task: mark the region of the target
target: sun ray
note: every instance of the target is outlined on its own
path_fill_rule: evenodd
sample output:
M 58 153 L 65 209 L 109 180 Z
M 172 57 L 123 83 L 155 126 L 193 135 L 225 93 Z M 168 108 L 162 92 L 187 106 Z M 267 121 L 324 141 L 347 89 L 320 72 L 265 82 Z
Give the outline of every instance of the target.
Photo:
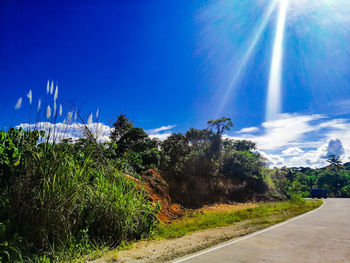
M 281 99 L 282 77 L 283 51 L 283 46 L 285 29 L 286 19 L 287 14 L 288 0 L 280 0 L 279 7 L 279 12 L 278 16 L 276 32 L 272 55 L 270 71 L 268 89 L 266 107 L 266 121 L 274 120 L 281 111 Z
M 273 0 L 270 4 L 259 25 L 255 31 L 253 32 L 251 40 L 249 45 L 243 57 L 240 61 L 238 65 L 234 68 L 232 73 L 232 77 L 227 87 L 217 111 L 217 115 L 220 115 L 226 105 L 229 98 L 237 82 L 241 76 L 243 70 L 256 47 L 260 39 L 262 34 L 266 28 L 268 22 L 278 2 L 277 0 Z

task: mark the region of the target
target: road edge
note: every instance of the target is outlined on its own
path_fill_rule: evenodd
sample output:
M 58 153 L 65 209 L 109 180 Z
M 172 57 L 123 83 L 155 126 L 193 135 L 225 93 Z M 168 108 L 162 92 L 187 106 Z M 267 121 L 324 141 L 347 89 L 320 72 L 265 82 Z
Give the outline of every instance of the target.
M 232 239 L 214 246 L 194 253 L 174 260 L 169 261 L 169 262 L 174 263 L 180 263 L 199 256 L 206 254 L 221 248 L 234 244 L 246 239 L 250 238 L 279 227 L 293 221 L 316 212 L 317 211 L 321 209 L 326 204 L 326 200 L 324 198 L 323 201 L 322 205 L 315 209 L 297 216 L 286 220 L 282 222 L 263 229 L 249 234 L 239 238 Z

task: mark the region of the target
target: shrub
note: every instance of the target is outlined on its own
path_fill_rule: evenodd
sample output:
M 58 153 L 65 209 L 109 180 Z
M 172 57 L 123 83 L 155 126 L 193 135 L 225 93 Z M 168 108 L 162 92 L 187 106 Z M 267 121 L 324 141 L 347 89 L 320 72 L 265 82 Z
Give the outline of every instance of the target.
M 135 239 L 149 235 L 157 221 L 155 216 L 157 209 L 151 205 L 142 189 L 130 181 L 105 158 L 101 146 L 92 139 L 88 139 L 81 144 L 74 144 L 66 142 L 55 144 L 37 142 L 41 134 L 37 131 L 28 131 L 12 129 L 7 132 L 1 132 L 0 165 L 0 202 L 0 257 L 13 258 L 19 255 L 41 254 L 49 252 L 52 258 L 61 255 L 56 251 L 65 250 L 69 247 L 76 247 L 79 255 L 92 244 L 100 244 L 117 245 L 121 242 Z

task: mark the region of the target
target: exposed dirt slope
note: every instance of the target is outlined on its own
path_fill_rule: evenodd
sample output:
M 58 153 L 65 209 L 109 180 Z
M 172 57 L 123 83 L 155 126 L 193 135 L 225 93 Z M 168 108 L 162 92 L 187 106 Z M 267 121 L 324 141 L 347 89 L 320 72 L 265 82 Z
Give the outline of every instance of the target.
M 159 220 L 163 222 L 169 222 L 169 221 L 180 217 L 184 214 L 184 210 L 181 205 L 172 202 L 169 193 L 169 187 L 165 180 L 161 177 L 159 173 L 151 169 L 141 174 L 141 181 L 133 177 L 126 175 L 129 179 L 134 181 L 138 184 L 144 187 L 150 200 L 155 204 L 160 201 L 161 205 L 161 209 L 158 215 Z
M 205 177 L 197 176 L 179 177 L 181 176 L 176 177 L 169 175 L 164 175 L 164 178 L 170 187 L 169 192 L 170 196 L 174 202 L 181 204 L 186 208 L 199 208 L 204 205 L 208 205 L 218 203 L 246 202 L 267 201 L 268 199 L 265 194 L 268 190 L 267 186 L 262 179 L 256 179 L 252 178 L 244 180 L 233 177 Z

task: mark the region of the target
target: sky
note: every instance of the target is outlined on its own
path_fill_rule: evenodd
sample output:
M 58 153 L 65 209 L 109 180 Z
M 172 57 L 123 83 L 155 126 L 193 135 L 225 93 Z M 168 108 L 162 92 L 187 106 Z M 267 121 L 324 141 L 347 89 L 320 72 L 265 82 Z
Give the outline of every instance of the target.
M 43 1 L 1 0 L 0 8 L 0 127 L 4 129 L 21 124 L 26 127 L 33 127 L 33 123 L 48 121 L 45 115 L 47 106 L 54 110 L 54 92 L 58 86 L 57 113 L 62 103 L 62 113 L 53 124 L 61 128 L 69 113 L 79 109 L 80 116 L 87 122 L 91 113 L 94 117 L 90 123 L 92 128 L 99 128 L 103 138 L 107 138 L 111 125 L 119 114 L 126 114 L 136 125 L 145 129 L 152 137 L 165 138 L 174 132 L 185 132 L 189 127 L 206 128 L 206 121 L 224 116 L 233 118 L 234 128 L 224 136 L 235 139 L 250 139 L 257 142 L 258 150 L 268 159 L 271 166 L 323 166 L 328 155 L 333 154 L 339 155 L 343 161 L 350 161 L 350 45 L 350 2 L 346 0 L 235 0 L 190 0 L 166 1 L 157 0 L 79 1 Z M 79 124 L 75 123 L 69 129 L 73 136 L 79 136 Z M 15 105 L 22 96 L 21 109 L 15 109 Z M 26 95 L 32 90 L 32 105 Z M 37 109 L 39 98 L 41 102 L 39 115 Z M 46 87 L 49 80 L 49 95 Z

